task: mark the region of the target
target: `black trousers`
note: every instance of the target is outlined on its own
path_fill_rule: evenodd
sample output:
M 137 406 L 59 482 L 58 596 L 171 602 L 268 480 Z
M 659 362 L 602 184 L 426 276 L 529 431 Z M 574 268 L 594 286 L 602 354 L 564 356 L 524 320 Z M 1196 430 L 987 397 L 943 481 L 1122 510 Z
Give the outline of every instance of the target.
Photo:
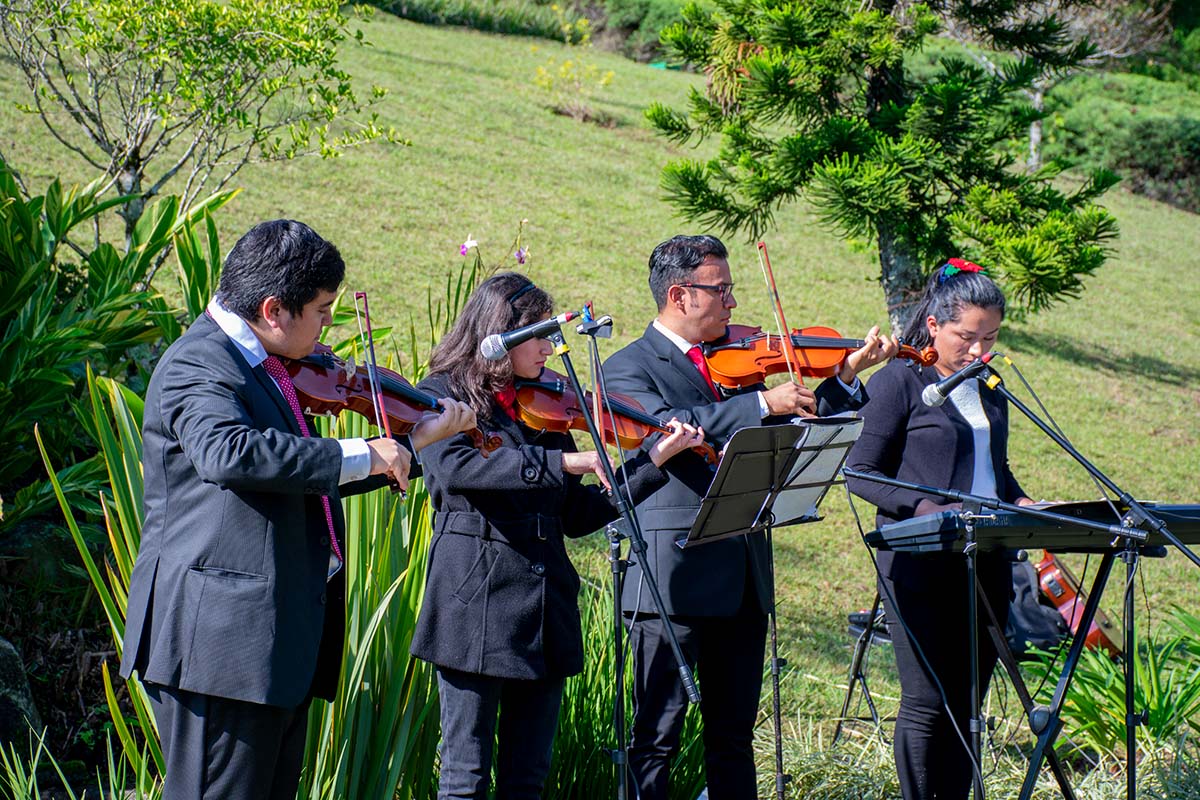
M 743 604 L 734 617 L 669 617 L 687 662 L 696 670 L 700 689 L 706 774 L 709 800 L 750 800 L 757 796 L 752 733 L 757 716 L 763 676 L 767 618 L 760 610 L 752 584 L 747 584 Z M 636 621 L 625 620 L 630 632 L 635 674 L 633 729 L 629 754 L 631 788 L 628 796 L 645 800 L 667 800 L 670 763 L 678 752 L 688 702 L 660 617 L 639 615 Z
M 294 800 L 303 760 L 309 703 L 290 709 L 232 700 L 149 683 L 144 683 L 158 727 L 166 768 L 162 800 Z
M 539 798 L 550 766 L 553 742 L 563 688 L 563 679 L 527 680 L 497 678 L 438 667 L 438 678 L 442 734 L 439 800 L 487 800 L 493 762 L 496 762 L 496 800 L 535 800 Z
M 903 800 L 966 800 L 974 772 L 965 742 L 969 743 L 971 702 L 966 570 L 961 556 L 917 556 L 908 566 L 917 568 L 879 580 L 901 684 L 901 702 L 895 727 L 894 754 Z M 979 579 L 1003 631 L 1012 589 L 1011 564 L 1005 557 L 984 553 L 979 560 Z M 978 609 L 980 694 L 982 698 L 998 658 L 993 642 L 986 632 L 987 616 L 981 604 Z M 924 657 L 918 654 L 914 639 Z

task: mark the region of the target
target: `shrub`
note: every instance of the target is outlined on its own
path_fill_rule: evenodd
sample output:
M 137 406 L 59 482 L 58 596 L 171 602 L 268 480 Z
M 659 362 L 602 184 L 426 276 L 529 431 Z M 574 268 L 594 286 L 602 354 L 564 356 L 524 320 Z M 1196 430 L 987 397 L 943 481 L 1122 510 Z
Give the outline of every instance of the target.
M 1132 191 L 1193 211 L 1200 210 L 1200 92 L 1191 91 L 1185 84 L 1162 81 L 1140 75 L 1108 73 L 1077 77 L 1054 90 L 1046 103 L 1052 122 L 1047 128 L 1046 155 L 1086 169 L 1106 168 L 1119 173 Z
M 420 23 L 439 25 L 459 25 L 483 31 L 514 35 L 528 35 L 551 39 L 560 39 L 559 24 L 555 14 L 546 5 L 524 0 L 376 0 L 375 5 L 391 14 Z

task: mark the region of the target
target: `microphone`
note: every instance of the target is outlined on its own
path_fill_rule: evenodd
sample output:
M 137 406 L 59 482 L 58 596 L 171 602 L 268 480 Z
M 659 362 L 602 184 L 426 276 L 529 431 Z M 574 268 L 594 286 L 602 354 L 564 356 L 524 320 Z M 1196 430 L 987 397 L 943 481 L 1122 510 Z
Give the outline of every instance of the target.
M 997 353 L 989 352 L 976 359 L 966 366 L 949 376 L 933 384 L 928 385 L 923 391 L 921 397 L 924 404 L 931 407 L 937 407 L 942 405 L 953 390 L 965 381 L 976 377 L 986 369 L 987 365 Z
M 504 333 L 492 334 L 484 338 L 480 346 L 480 352 L 487 361 L 496 361 L 501 359 L 512 349 L 530 339 L 544 337 L 557 330 L 564 324 L 578 316 L 577 312 L 566 312 L 555 317 L 538 322 Z

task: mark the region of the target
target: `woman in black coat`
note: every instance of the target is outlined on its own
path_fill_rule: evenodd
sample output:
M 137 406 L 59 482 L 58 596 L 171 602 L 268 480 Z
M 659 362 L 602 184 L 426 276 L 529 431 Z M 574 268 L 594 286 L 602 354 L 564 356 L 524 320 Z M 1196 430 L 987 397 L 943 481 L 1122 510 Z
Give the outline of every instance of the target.
M 905 333 L 905 341 L 918 349 L 932 344 L 940 354 L 935 370 L 922 370 L 897 359 L 871 377 L 862 433 L 848 457 L 848 465 L 856 470 L 1023 504 L 1031 503 L 1010 471 L 1007 458 L 1008 417 L 1006 400 L 972 380 L 960 384 L 941 407 L 927 407 L 920 398 L 925 387 L 957 371 L 993 348 L 1003 319 L 1006 300 L 997 286 L 972 262 L 954 259 L 935 272 Z M 968 795 L 974 769 L 965 742 L 969 742 L 970 691 L 966 604 L 960 599 L 967 572 L 962 555 L 950 553 L 913 554 L 882 551 L 878 555 L 879 581 L 903 691 L 895 730 L 894 749 L 903 800 L 958 800 Z M 852 491 L 878 507 L 877 526 L 959 507 L 938 497 L 858 479 L 848 479 Z M 1012 585 L 1010 562 L 1003 553 L 981 552 L 978 559 L 979 580 L 1003 626 Z M 980 637 L 980 671 L 984 692 L 997 656 L 988 637 Z
M 488 362 L 478 353 L 482 338 L 549 318 L 553 306 L 551 298 L 521 274 L 503 272 L 484 281 L 467 302 L 453 330 L 435 348 L 423 390 L 464 401 L 474 409 L 482 428 L 501 437 L 503 445 L 485 459 L 464 434 L 427 446 L 421 453 L 423 471 L 436 512 L 427 586 L 411 649 L 413 655 L 437 665 L 443 734 L 439 798 L 486 798 L 495 762 L 497 798 L 537 798 L 548 771 L 564 678 L 582 671 L 582 636 L 577 602 L 580 580 L 568 557 L 563 538 L 587 535 L 617 517 L 612 497 L 601 485 L 584 485 L 581 477 L 592 472 L 605 481 L 599 453 L 577 451 L 569 434 L 534 431 L 516 419 L 514 378 L 537 379 L 553 347 L 544 339 L 531 339 L 511 349 L 506 358 Z M 619 490 L 630 492 L 635 504 L 668 482 L 660 467 L 669 456 L 702 443 L 702 431 L 671 421 L 675 432 L 618 471 Z

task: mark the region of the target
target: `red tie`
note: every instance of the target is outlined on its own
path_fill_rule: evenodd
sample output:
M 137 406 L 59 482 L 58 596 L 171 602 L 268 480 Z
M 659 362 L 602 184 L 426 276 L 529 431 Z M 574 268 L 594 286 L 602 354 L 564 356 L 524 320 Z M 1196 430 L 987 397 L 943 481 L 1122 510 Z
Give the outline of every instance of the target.
M 686 354 L 703 377 L 716 398 L 720 399 L 720 395 L 711 377 L 708 366 L 699 345 L 694 345 L 688 350 Z
M 263 362 L 264 369 L 277 383 L 289 405 L 304 437 L 311 437 L 310 431 L 300 406 L 292 379 L 280 360 L 275 355 L 269 355 Z M 330 535 L 330 542 L 334 553 L 340 562 L 344 562 L 335 531 L 329 497 L 325 495 L 321 495 L 322 502 Z

